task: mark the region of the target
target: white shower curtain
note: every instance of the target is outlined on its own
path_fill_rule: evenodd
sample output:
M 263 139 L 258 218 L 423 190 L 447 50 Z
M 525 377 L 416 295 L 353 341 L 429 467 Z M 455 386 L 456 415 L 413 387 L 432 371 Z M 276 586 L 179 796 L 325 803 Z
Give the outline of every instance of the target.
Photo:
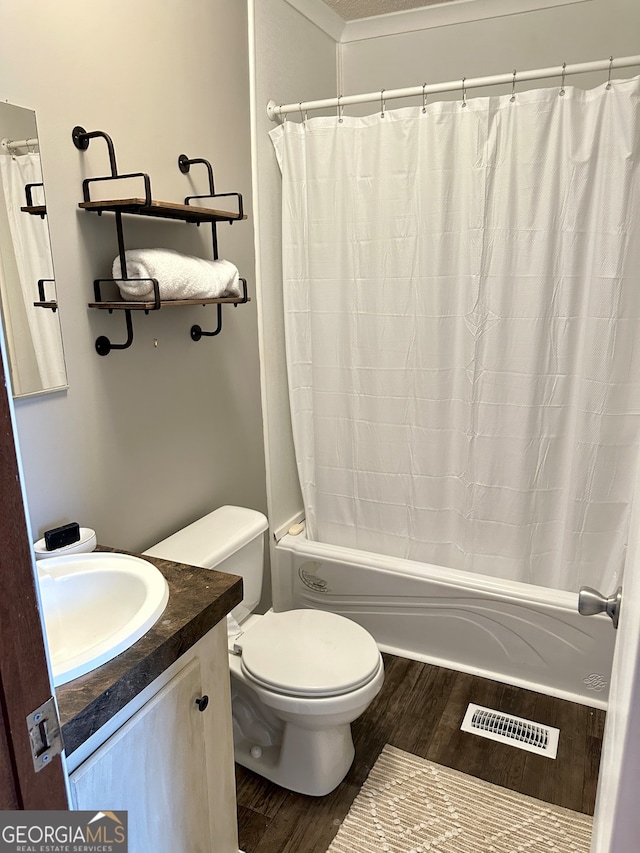
M 271 134 L 283 176 L 283 252 L 287 358 L 294 439 L 309 535 L 317 540 L 570 591 L 586 583 L 610 592 L 622 571 L 640 434 L 640 308 L 639 79 L 589 91 L 545 89 L 508 96 L 444 102 L 356 118 L 323 117 L 279 126 Z
M 53 272 L 48 227 L 46 221 L 39 216 L 33 216 L 21 211 L 21 206 L 26 205 L 25 184 L 42 182 L 40 157 L 36 152 L 22 155 L 0 156 L 0 172 L 16 264 L 20 281 L 22 296 L 42 386 L 47 389 L 65 386 L 67 382 L 59 319 L 51 311 L 34 305 L 39 298 L 37 282 L 41 279 L 53 279 Z M 45 289 L 46 298 L 51 298 L 53 284 L 47 282 Z M 40 199 L 37 187 L 34 191 L 34 202 L 39 203 Z

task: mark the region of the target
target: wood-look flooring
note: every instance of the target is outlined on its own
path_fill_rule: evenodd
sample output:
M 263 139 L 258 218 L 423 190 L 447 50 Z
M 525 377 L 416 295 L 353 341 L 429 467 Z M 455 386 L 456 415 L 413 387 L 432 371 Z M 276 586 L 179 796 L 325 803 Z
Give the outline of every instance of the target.
M 240 849 L 247 853 L 325 853 L 385 743 L 438 763 L 535 798 L 589 814 L 593 812 L 605 712 L 489 680 L 385 654 L 385 682 L 382 690 L 370 707 L 352 726 L 356 756 L 348 775 L 334 792 L 320 799 L 288 792 L 236 764 Z M 556 761 L 459 730 L 469 701 L 561 729 Z

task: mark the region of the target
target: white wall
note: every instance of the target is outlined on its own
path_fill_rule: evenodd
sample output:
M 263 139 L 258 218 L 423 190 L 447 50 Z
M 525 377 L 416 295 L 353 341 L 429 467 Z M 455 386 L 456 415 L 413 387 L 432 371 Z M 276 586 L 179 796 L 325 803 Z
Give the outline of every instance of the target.
M 461 79 L 551 66 L 636 54 L 640 29 L 640 3 L 636 0 L 591 0 L 571 5 L 348 43 L 343 45 L 341 51 L 345 94 L 374 91 Z M 589 74 L 568 78 L 567 84 L 589 87 L 605 82 L 606 76 Z M 470 92 L 468 96 L 511 93 L 508 85 L 501 91 L 496 87 Z M 359 108 L 349 107 L 344 110 L 353 115 L 374 112 L 374 107 L 368 105 Z M 526 89 L 553 85 L 553 80 L 519 86 Z M 615 72 L 617 76 L 631 76 L 640 73 L 640 69 Z M 410 100 L 387 103 L 387 108 L 407 106 Z
M 267 117 L 266 106 L 271 99 L 284 103 L 336 93 L 336 43 L 332 38 L 311 23 L 284 0 L 249 0 L 252 11 L 252 43 L 250 50 L 253 57 L 252 98 L 254 145 L 254 187 L 256 202 L 261 361 L 267 459 L 269 516 L 272 531 L 285 525 L 300 513 L 302 506 L 292 441 L 286 373 L 282 295 L 281 230 L 281 178 L 268 132 L 275 126 Z
M 218 191 L 239 191 L 244 195 L 249 221 L 219 226 L 220 255 L 234 261 L 249 283 L 250 295 L 256 296 L 251 195 L 247 9 L 239 0 L 111 0 L 16 3 L 0 0 L 0 99 L 36 109 L 69 382 L 69 391 L 16 402 L 16 412 L 34 537 L 48 527 L 74 519 L 97 530 L 100 542 L 134 550 L 145 548 L 192 519 L 226 502 L 266 510 L 255 303 L 224 310 L 222 335 L 195 343 L 188 337 L 191 323 L 214 327 L 215 308 L 174 308 L 135 317 L 133 347 L 101 358 L 94 350 L 95 337 L 103 333 L 115 341 L 125 340 L 124 315 L 88 310 L 94 277 L 107 277 L 117 250 L 113 216 L 98 217 L 77 210 L 83 177 L 109 173 L 105 142 L 95 139 L 86 153 L 77 152 L 70 139 L 74 125 L 103 130 L 113 137 L 120 171 L 148 171 L 155 198 L 180 202 L 193 186 L 205 192 L 207 176 L 195 166 L 188 178 L 177 170 L 178 154 L 206 157 L 213 163 Z M 127 247 L 164 246 L 211 257 L 210 230 L 173 222 L 125 219 Z

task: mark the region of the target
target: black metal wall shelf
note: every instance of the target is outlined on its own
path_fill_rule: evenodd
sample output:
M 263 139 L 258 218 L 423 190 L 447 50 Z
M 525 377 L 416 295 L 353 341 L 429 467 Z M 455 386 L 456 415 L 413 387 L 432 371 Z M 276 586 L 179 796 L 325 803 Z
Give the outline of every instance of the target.
M 246 279 L 240 278 L 243 292 L 241 297 L 229 297 L 165 300 L 161 300 L 158 281 L 154 279 L 141 279 L 129 277 L 127 271 L 122 218 L 124 214 L 182 221 L 197 224 L 211 224 L 214 260 L 218 260 L 217 225 L 221 222 L 231 223 L 248 218 L 243 211 L 242 195 L 238 193 L 215 193 L 213 170 L 209 162 L 201 158 L 189 159 L 184 153 L 178 157 L 178 166 L 185 175 L 193 164 L 203 164 L 208 168 L 209 194 L 186 197 L 183 204 L 153 200 L 151 192 L 151 182 L 148 174 L 140 172 L 136 173 L 118 174 L 114 146 L 110 137 L 102 131 L 88 132 L 76 125 L 72 133 L 73 144 L 80 150 L 86 150 L 92 138 L 101 137 L 107 142 L 111 171 L 111 175 L 84 179 L 83 184 L 83 202 L 79 203 L 79 209 L 100 214 L 107 212 L 115 215 L 120 266 L 124 273 L 123 279 L 98 279 L 94 281 L 95 301 L 88 303 L 88 307 L 112 312 L 116 310 L 125 312 L 127 339 L 122 343 L 113 343 L 105 336 L 100 336 L 95 343 L 97 354 L 106 355 L 113 349 L 127 349 L 133 341 L 132 311 L 144 311 L 145 314 L 166 307 L 204 306 L 214 304 L 217 308 L 217 325 L 213 331 L 205 331 L 198 325 L 192 325 L 190 332 L 192 340 L 199 341 L 203 336 L 214 337 L 222 331 L 222 305 L 227 304 L 239 305 L 249 302 Z M 98 182 L 129 179 L 140 178 L 144 181 L 144 197 L 97 200 L 91 200 L 91 185 Z M 127 301 L 120 298 L 111 300 L 102 297 L 101 284 L 135 280 L 151 282 L 155 298 L 145 301 Z M 189 202 L 219 198 L 235 198 L 237 206 L 236 212 L 193 205 Z

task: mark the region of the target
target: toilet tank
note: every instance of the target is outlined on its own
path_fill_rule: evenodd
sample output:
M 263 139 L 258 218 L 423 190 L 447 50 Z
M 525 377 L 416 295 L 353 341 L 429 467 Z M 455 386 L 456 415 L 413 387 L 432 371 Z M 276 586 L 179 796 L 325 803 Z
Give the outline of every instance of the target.
M 242 576 L 243 582 L 243 601 L 231 612 L 235 619 L 240 623 L 255 609 L 261 597 L 263 574 L 264 531 L 269 527 L 266 517 L 261 513 L 250 509 L 233 506 L 223 506 L 182 529 L 148 549 L 144 554 Z

